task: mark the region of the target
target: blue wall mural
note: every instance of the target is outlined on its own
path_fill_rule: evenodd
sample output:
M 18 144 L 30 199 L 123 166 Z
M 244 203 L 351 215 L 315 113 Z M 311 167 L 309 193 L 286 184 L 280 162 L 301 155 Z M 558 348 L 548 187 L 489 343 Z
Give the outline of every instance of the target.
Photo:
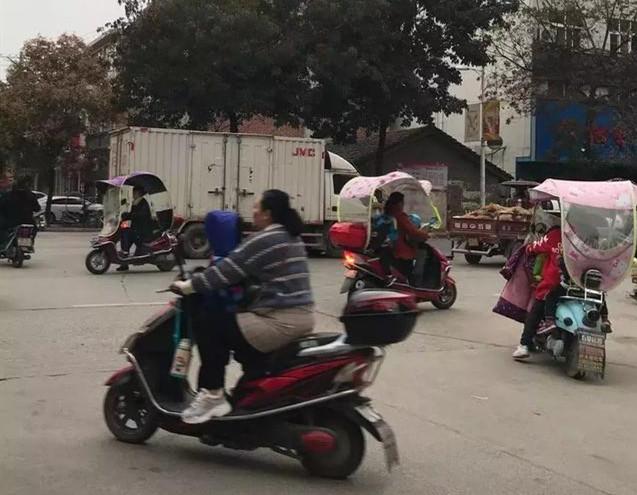
M 587 130 L 586 108 L 583 104 L 549 101 L 544 101 L 539 103 L 536 110 L 535 129 L 535 161 L 577 161 L 587 158 L 584 152 L 584 147 L 590 137 L 592 156 L 598 161 L 619 162 L 632 161 L 637 155 L 637 147 L 626 142 L 625 132 L 615 122 L 612 112 L 608 110 L 597 111 L 592 124 Z

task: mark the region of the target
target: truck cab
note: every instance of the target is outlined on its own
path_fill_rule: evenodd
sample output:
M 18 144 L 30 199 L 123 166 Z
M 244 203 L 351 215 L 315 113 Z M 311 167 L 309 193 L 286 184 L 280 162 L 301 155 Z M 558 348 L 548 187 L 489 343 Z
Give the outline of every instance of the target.
M 325 177 L 325 215 L 324 217 L 326 222 L 337 222 L 338 195 L 345 184 L 350 180 L 359 175 L 353 165 L 338 155 L 328 152 L 328 156 L 326 160 Z

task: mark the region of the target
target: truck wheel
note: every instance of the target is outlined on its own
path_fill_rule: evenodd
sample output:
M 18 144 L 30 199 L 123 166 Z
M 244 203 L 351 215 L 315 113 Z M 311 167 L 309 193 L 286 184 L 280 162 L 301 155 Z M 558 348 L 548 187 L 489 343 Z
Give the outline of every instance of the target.
M 469 265 L 478 265 L 482 259 L 482 255 L 474 254 L 465 254 L 465 259 Z
M 194 223 L 187 226 L 182 233 L 180 237 L 182 238 L 184 252 L 187 258 L 194 259 L 203 259 L 207 257 L 210 251 L 204 226 L 202 223 Z
M 329 238 L 329 230 L 333 224 L 327 224 L 324 230 L 323 235 L 323 240 L 325 247 L 325 256 L 332 258 L 340 258 L 342 255 L 342 249 L 337 247 L 332 244 Z

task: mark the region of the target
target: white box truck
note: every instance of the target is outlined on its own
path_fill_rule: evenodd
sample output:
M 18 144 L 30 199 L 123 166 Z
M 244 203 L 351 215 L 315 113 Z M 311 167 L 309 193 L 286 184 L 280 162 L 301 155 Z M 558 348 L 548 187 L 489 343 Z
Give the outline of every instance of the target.
M 337 251 L 329 242 L 327 235 L 329 228 L 337 219 L 337 196 L 344 184 L 358 173 L 345 159 L 326 151 L 325 141 L 307 138 L 293 138 L 263 135 L 204 132 L 183 130 L 130 127 L 114 131 L 111 135 L 109 170 L 110 177 L 129 174 L 134 171 L 146 171 L 161 177 L 170 193 L 176 214 L 186 219 L 180 231 L 186 256 L 201 259 L 209 251 L 202 222 L 207 212 L 216 209 L 228 209 L 237 211 L 245 222 L 251 223 L 253 203 L 263 191 L 273 188 L 284 190 L 290 195 L 293 207 L 298 210 L 307 228 L 303 236 L 308 248 L 334 255 Z

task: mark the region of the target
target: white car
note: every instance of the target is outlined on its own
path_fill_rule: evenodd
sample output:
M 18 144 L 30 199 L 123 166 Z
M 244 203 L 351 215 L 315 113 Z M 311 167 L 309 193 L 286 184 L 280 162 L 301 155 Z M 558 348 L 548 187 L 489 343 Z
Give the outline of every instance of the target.
M 46 206 L 46 202 L 48 197 L 48 195 L 42 192 L 36 191 L 32 191 L 33 193 L 36 197 L 40 206 L 40 210 L 35 214 L 38 214 L 45 210 Z
M 87 213 L 96 215 L 101 218 L 103 210 L 103 205 L 98 203 L 92 203 L 77 196 L 53 196 L 51 203 L 51 215 L 49 219 L 49 223 L 57 222 L 68 223 L 75 223 L 80 217 L 86 207 Z

